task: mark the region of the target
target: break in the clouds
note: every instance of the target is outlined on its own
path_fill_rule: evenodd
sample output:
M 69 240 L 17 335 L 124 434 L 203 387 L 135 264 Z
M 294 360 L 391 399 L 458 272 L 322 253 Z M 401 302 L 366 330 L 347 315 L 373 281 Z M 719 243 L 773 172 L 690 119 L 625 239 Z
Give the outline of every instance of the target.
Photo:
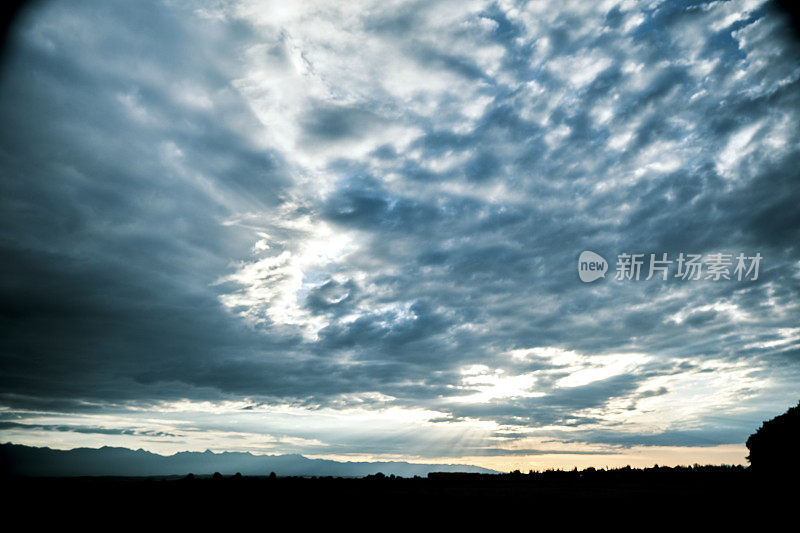
M 181 2 L 38 2 L 24 12 L 7 41 L 0 80 L 0 297 L 2 301 L 1 440 L 65 447 L 112 443 L 159 450 L 234 449 L 337 457 L 468 458 L 485 465 L 567 464 L 631 462 L 741 462 L 745 437 L 765 418 L 798 401 L 800 331 L 800 55 L 788 20 L 770 4 L 756 0 L 705 2 Z M 613 280 L 617 253 L 761 253 L 761 272 L 755 281 Z M 611 274 L 591 285 L 579 282 L 575 262 L 584 249 L 609 258 Z

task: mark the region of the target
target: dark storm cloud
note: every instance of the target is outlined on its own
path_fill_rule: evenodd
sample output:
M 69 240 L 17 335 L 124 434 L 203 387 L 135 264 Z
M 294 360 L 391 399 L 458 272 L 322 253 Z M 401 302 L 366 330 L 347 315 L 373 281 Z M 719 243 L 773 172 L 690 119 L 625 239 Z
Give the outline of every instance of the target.
M 369 135 L 372 130 L 381 126 L 385 121 L 378 115 L 367 110 L 356 107 L 338 106 L 322 103 L 318 103 L 309 109 L 302 122 L 302 127 L 308 143 L 323 143 L 352 138 L 357 138 Z
M 18 429 L 21 430 L 41 430 L 46 431 L 69 432 L 88 434 L 111 435 L 138 435 L 152 437 L 172 437 L 179 436 L 174 434 L 165 432 L 144 430 L 144 431 L 86 426 L 58 425 L 30 424 L 25 424 L 10 422 L 0 422 L 0 430 Z
M 223 312 L 210 285 L 233 256 L 244 254 L 250 244 L 240 230 L 219 225 L 232 211 L 225 205 L 232 197 L 261 208 L 274 205 L 287 181 L 278 156 L 255 149 L 233 126 L 256 122 L 216 69 L 222 62 L 208 60 L 215 53 L 176 17 L 158 6 L 142 4 L 108 12 L 98 4 L 87 19 L 73 13 L 68 6 L 48 5 L 43 22 L 21 27 L 12 61 L 6 66 L 2 86 L 2 110 L 3 132 L 3 241 L 2 284 L 4 347 L 3 390 L 20 394 L 132 399 L 140 396 L 139 384 L 155 380 L 176 380 L 180 368 L 197 366 L 198 373 L 212 361 L 225 367 L 227 357 L 247 355 L 286 341 L 257 339 Z M 203 91 L 219 95 L 212 110 L 202 111 L 180 102 L 179 83 L 201 81 Z M 68 19 L 82 31 L 92 30 L 93 42 L 70 43 L 69 33 L 44 21 Z M 213 178 L 218 196 L 200 184 Z M 136 117 L 125 105 L 134 105 L 147 117 Z M 171 166 L 170 157 L 186 161 Z
M 357 51 L 308 30 L 269 29 L 233 10 L 218 17 L 190 5 L 150 3 L 47 3 L 24 19 L 13 39 L 0 82 L 0 249 L 1 383 L 4 405 L 75 412 L 81 400 L 145 405 L 164 399 L 218 400 L 249 399 L 317 408 L 360 406 L 436 409 L 447 420 L 480 420 L 521 427 L 604 425 L 610 415 L 691 387 L 666 380 L 729 372 L 740 362 L 755 369 L 742 389 L 756 382 L 789 391 L 797 379 L 798 240 L 800 236 L 797 45 L 788 38 L 786 22 L 767 5 L 726 19 L 739 5 L 664 3 L 637 13 L 615 7 L 606 12 L 551 9 L 544 13 L 505 10 L 495 3 L 470 13 L 431 4 L 372 12 L 351 31 L 364 31 Z M 579 283 L 575 271 L 577 255 L 588 248 L 613 261 L 617 253 L 760 253 L 765 257 L 760 279 L 753 282 L 648 281 Z M 711 423 L 701 431 L 617 434 L 598 429 L 579 442 L 618 445 L 703 445 L 740 439 L 745 423 L 721 432 Z M 473 402 L 463 400 L 486 386 L 463 377 L 472 365 L 485 365 L 485 376 L 532 376 L 527 391 Z M 353 239 L 353 248 L 324 264 L 290 263 L 332 237 L 311 241 L 321 224 Z M 561 383 L 573 373 L 601 368 L 590 356 L 645 354 L 651 359 L 575 387 Z M 509 352 L 547 346 L 588 358 L 560 364 L 554 356 L 513 359 Z M 258 78 L 268 89 L 251 89 L 252 58 L 276 68 Z M 294 69 L 303 72 L 302 84 L 271 90 Z M 332 53 L 353 63 L 328 66 Z M 377 59 L 368 55 L 375 44 L 386 45 Z M 443 12 L 458 22 L 438 27 Z
M 505 424 L 525 426 L 578 425 L 591 422 L 591 417 L 576 416 L 575 414 L 587 409 L 602 407 L 610 400 L 619 397 L 625 397 L 631 394 L 645 378 L 644 376 L 620 375 L 581 386 L 563 389 L 552 389 L 546 396 L 511 400 L 503 399 L 479 405 L 472 405 L 452 408 L 454 416 L 499 421 Z

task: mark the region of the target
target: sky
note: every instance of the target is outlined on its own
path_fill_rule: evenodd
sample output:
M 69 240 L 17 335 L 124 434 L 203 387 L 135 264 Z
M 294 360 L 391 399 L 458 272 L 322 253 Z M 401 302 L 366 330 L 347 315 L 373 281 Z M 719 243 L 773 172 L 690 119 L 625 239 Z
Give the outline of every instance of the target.
M 11 28 L 0 69 L 0 441 L 64 449 L 112 445 L 165 453 L 208 449 L 353 460 L 467 463 L 498 469 L 745 462 L 747 435 L 800 400 L 800 47 L 784 14 L 763 1 L 353 1 L 88 1 L 35 2 Z M 584 283 L 577 268 L 581 252 L 592 251 L 606 261 L 604 277 Z M 679 254 L 700 256 L 701 279 L 680 277 Z M 712 276 L 716 253 L 733 261 L 724 278 Z M 641 278 L 625 271 L 624 255 L 643 258 Z M 651 255 L 670 261 L 668 271 L 648 277 Z M 759 271 L 734 271 L 738 254 L 756 264 Z

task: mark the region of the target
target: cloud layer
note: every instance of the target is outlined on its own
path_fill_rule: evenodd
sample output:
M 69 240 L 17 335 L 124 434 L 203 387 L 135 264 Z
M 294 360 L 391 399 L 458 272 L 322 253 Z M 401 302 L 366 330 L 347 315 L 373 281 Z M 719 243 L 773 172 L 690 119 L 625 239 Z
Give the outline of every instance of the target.
M 799 48 L 783 15 L 763 2 L 440 2 L 321 2 L 55 2 L 39 4 L 21 19 L 6 51 L 0 84 L 0 248 L 2 434 L 15 441 L 81 443 L 86 435 L 135 437 L 153 447 L 247 449 L 333 455 L 452 457 L 616 453 L 632 447 L 740 445 L 761 420 L 795 402 L 798 383 L 800 260 Z M 764 257 L 757 281 L 605 280 L 583 285 L 576 275 L 577 256 L 591 249 L 613 262 L 619 253 L 759 253 Z

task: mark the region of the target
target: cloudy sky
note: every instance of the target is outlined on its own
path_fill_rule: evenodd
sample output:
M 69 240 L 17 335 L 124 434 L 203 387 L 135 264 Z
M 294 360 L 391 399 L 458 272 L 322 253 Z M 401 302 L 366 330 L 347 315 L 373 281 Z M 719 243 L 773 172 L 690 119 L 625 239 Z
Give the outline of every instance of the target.
M 759 0 L 702 2 L 322 1 L 127 1 L 39 2 L 19 19 L 3 50 L 0 84 L 0 441 L 61 448 L 110 445 L 169 452 L 204 449 L 303 454 L 314 457 L 472 463 L 501 469 L 583 465 L 744 463 L 744 440 L 755 428 L 800 400 L 800 51 L 784 15 Z M 707 270 L 710 254 L 762 255 L 758 278 L 682 279 L 675 269 L 645 281 L 649 254 L 700 254 Z M 584 284 L 577 274 L 578 255 L 592 250 L 609 261 L 606 277 Z M 618 255 L 646 254 L 641 279 L 615 279 Z

